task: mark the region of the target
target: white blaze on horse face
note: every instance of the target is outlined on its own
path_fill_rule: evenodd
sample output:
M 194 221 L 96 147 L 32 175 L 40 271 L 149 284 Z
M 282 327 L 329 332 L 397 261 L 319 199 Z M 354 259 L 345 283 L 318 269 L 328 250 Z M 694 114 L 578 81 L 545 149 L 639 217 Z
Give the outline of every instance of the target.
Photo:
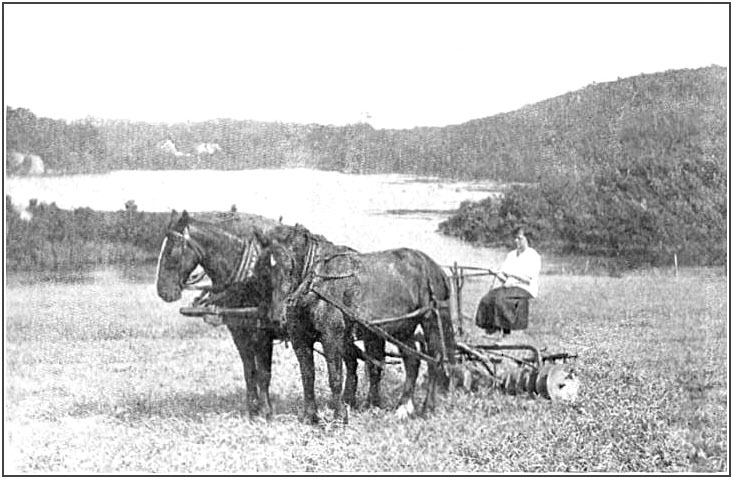
M 161 251 L 160 251 L 156 269 L 156 284 L 158 283 L 161 264 L 164 252 L 167 244 L 168 239 L 167 235 L 162 242 Z
M 189 228 L 190 227 L 186 226 L 183 231 L 183 236 L 184 240 L 189 241 L 190 241 L 191 237 L 190 236 Z
M 272 254 L 271 256 L 270 254 L 270 263 L 271 267 L 272 267 L 276 266 L 277 262 Z

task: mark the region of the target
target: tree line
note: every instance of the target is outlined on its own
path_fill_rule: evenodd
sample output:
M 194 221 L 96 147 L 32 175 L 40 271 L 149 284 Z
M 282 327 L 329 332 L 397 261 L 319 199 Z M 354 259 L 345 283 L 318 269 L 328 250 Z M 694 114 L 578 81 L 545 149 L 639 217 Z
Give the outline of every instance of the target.
M 403 130 L 377 130 L 365 123 L 344 126 L 273 123 L 221 119 L 197 123 L 157 124 L 92 119 L 72 122 L 39 118 L 25 108 L 6 109 L 7 150 L 42 156 L 47 172 L 59 174 L 96 173 L 120 169 L 159 169 L 204 168 L 227 169 L 302 167 L 357 173 L 406 173 L 456 179 L 484 179 L 515 184 L 502 199 L 462 204 L 457 214 L 441 225 L 441 231 L 470 241 L 488 243 L 499 241 L 516 223 L 529 223 L 547 248 L 609 256 L 634 264 L 659 262 L 674 253 L 687 263 L 724 264 L 726 257 L 727 219 L 727 69 L 714 66 L 691 70 L 676 70 L 596 84 L 510 112 L 457 125 Z M 5 164 L 8 174 L 21 173 L 17 165 Z M 196 149 L 203 144 L 217 144 L 215 151 Z
M 615 258 L 623 265 L 632 267 L 651 264 L 670 263 L 675 256 L 682 265 L 725 265 L 727 260 L 727 152 L 724 142 L 724 120 L 719 125 L 719 141 L 714 144 L 705 144 L 709 132 L 704 131 L 697 115 L 672 110 L 662 112 L 645 112 L 625 124 L 619 133 L 619 148 L 607 154 L 607 161 L 597 168 L 580 173 L 565 168 L 549 174 L 536 184 L 512 186 L 501 200 L 486 199 L 478 202 L 464 202 L 452 217 L 440 224 L 440 231 L 473 242 L 489 244 L 503 241 L 516 225 L 527 225 L 539 243 L 549 249 Z
M 304 167 L 353 173 L 407 173 L 459 179 L 489 179 L 497 181 L 535 182 L 558 169 L 578 172 L 601 167 L 613 159 L 620 146 L 622 131 L 652 113 L 662 113 L 671 110 L 697 118 L 703 148 L 713 149 L 722 141 L 718 135 L 726 115 L 727 72 L 723 67 L 709 67 L 693 70 L 677 70 L 597 84 L 510 112 L 451 126 L 390 130 L 376 129 L 366 123 L 341 126 L 218 119 L 204 122 L 165 124 L 89 118 L 71 122 L 37 117 L 25 108 L 6 108 L 7 150 L 40 155 L 50 171 L 59 174 L 96 173 L 122 169 L 180 169 L 199 168 L 228 169 Z M 219 145 L 216 152 L 199 152 L 196 146 L 209 143 Z M 160 145 L 170 139 L 177 151 L 166 150 Z
M 6 220 L 6 266 L 8 270 L 64 271 L 117 264 L 138 265 L 156 263 L 171 217 L 170 212 L 145 212 L 139 210 L 134 200 L 125 201 L 124 209 L 116 211 L 99 211 L 86 207 L 71 209 L 61 209 L 53 202 L 49 204 L 32 199 L 25 209 L 13 203 L 12 197 L 6 196 L 5 216 Z M 236 211 L 234 204 L 230 211 L 196 212 L 195 219 L 216 223 L 224 223 L 229 231 L 243 235 L 251 235 L 254 228 L 264 229 L 276 224 L 275 220 L 252 214 Z

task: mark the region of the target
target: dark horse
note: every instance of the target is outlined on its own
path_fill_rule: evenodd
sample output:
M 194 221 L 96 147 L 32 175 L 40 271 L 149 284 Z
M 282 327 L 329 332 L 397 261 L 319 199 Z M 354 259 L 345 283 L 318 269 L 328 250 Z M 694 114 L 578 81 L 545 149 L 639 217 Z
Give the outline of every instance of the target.
M 429 363 L 429 385 L 423 411 L 434 409 L 436 384 L 446 389 L 448 379 L 441 366 L 443 360 L 453 362 L 454 336 L 447 304 L 450 294 L 448 279 L 440 266 L 422 252 L 404 248 L 364 254 L 318 242 L 304 227 L 286 231 L 276 226 L 261 241 L 265 249 L 261 252 L 258 268 L 268 260 L 272 288 L 271 321 L 285 323 L 300 365 L 304 396 L 305 418 L 315 422 L 318 418 L 314 389 L 313 345 L 317 340 L 321 342 L 326 360 L 332 397 L 331 404 L 337 417 L 342 416 L 342 401 L 353 404 L 356 387 L 355 379 L 347 375 L 345 391 L 342 396 L 342 361 L 355 364 L 353 340 L 363 339 L 365 347 L 370 379 L 368 403 L 379 406 L 379 385 L 385 354 L 385 340 L 355 320 L 354 316 L 364 319 L 372 326 L 377 326 L 403 344 L 412 343 L 418 326 L 422 328 L 427 344 L 426 354 L 437 360 Z M 397 412 L 398 417 L 406 417 L 414 412 L 413 396 L 420 365 L 420 357 L 403 352 L 406 376 Z
M 237 228 L 224 222 L 215 223 L 192 219 L 185 210 L 180 216 L 173 212 L 161 248 L 156 281 L 158 295 L 166 302 L 178 301 L 181 297 L 184 286 L 192 272 L 200 265 L 212 281 L 210 304 L 225 307 L 241 307 L 266 305 L 270 298 L 269 281 L 262 281 L 253 275 L 254 265 L 261 247 L 251 228 Z M 227 325 L 242 360 L 247 392 L 247 407 L 250 418 L 261 412 L 269 420 L 272 416 L 272 408 L 269 395 L 273 345 L 273 340 L 284 338 L 284 331 L 275 324 L 269 322 L 267 310 L 262 308 L 255 324 Z

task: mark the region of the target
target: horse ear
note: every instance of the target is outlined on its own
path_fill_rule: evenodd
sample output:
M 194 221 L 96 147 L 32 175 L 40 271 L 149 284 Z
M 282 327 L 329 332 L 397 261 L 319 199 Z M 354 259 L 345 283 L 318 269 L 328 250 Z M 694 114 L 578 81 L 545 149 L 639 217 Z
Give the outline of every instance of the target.
M 177 211 L 175 209 L 171 211 L 171 214 L 169 220 L 169 228 L 171 228 L 175 223 L 177 219 L 178 215 Z
M 291 234 L 292 227 L 287 226 L 285 225 L 279 224 L 269 230 L 268 231 L 268 236 L 272 239 L 270 240 L 281 243 L 286 242 Z

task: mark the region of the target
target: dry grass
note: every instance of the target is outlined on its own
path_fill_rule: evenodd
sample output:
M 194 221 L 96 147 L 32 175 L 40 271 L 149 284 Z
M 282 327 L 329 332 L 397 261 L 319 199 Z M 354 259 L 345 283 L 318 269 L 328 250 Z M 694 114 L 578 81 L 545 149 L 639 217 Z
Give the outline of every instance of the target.
M 728 470 L 728 286 L 725 274 L 709 270 L 685 271 L 679 278 L 655 272 L 618 277 L 547 275 L 542 282 L 542 297 L 533 303 L 527 342 L 581 354 L 577 364 L 583 383 L 578 405 L 570 406 L 488 390 L 471 393 L 455 391 L 441 398 L 437 412 L 429 417 L 396 424 L 389 408 L 396 400 L 401 374 L 399 366 L 389 368 L 383 391 L 387 410 L 353 410 L 348 427 L 328 423 L 319 428 L 300 424 L 296 416 L 301 406 L 300 383 L 293 351 L 280 343 L 276 349 L 272 390 L 276 416 L 271 424 L 247 421 L 243 401 L 244 386 L 239 358 L 227 332 L 176 314 L 180 304 L 168 305 L 157 299 L 152 286 L 123 284 L 114 276 L 99 276 L 93 284 L 10 285 L 5 296 L 5 473 L 99 474 L 150 473 L 182 474 L 434 472 L 438 473 L 565 472 L 723 472 Z M 465 301 L 471 313 L 486 283 L 467 283 Z M 316 389 L 322 404 L 328 395 L 321 359 Z M 467 324 L 468 341 L 479 342 L 481 334 Z M 360 395 L 363 399 L 365 378 L 361 375 Z

